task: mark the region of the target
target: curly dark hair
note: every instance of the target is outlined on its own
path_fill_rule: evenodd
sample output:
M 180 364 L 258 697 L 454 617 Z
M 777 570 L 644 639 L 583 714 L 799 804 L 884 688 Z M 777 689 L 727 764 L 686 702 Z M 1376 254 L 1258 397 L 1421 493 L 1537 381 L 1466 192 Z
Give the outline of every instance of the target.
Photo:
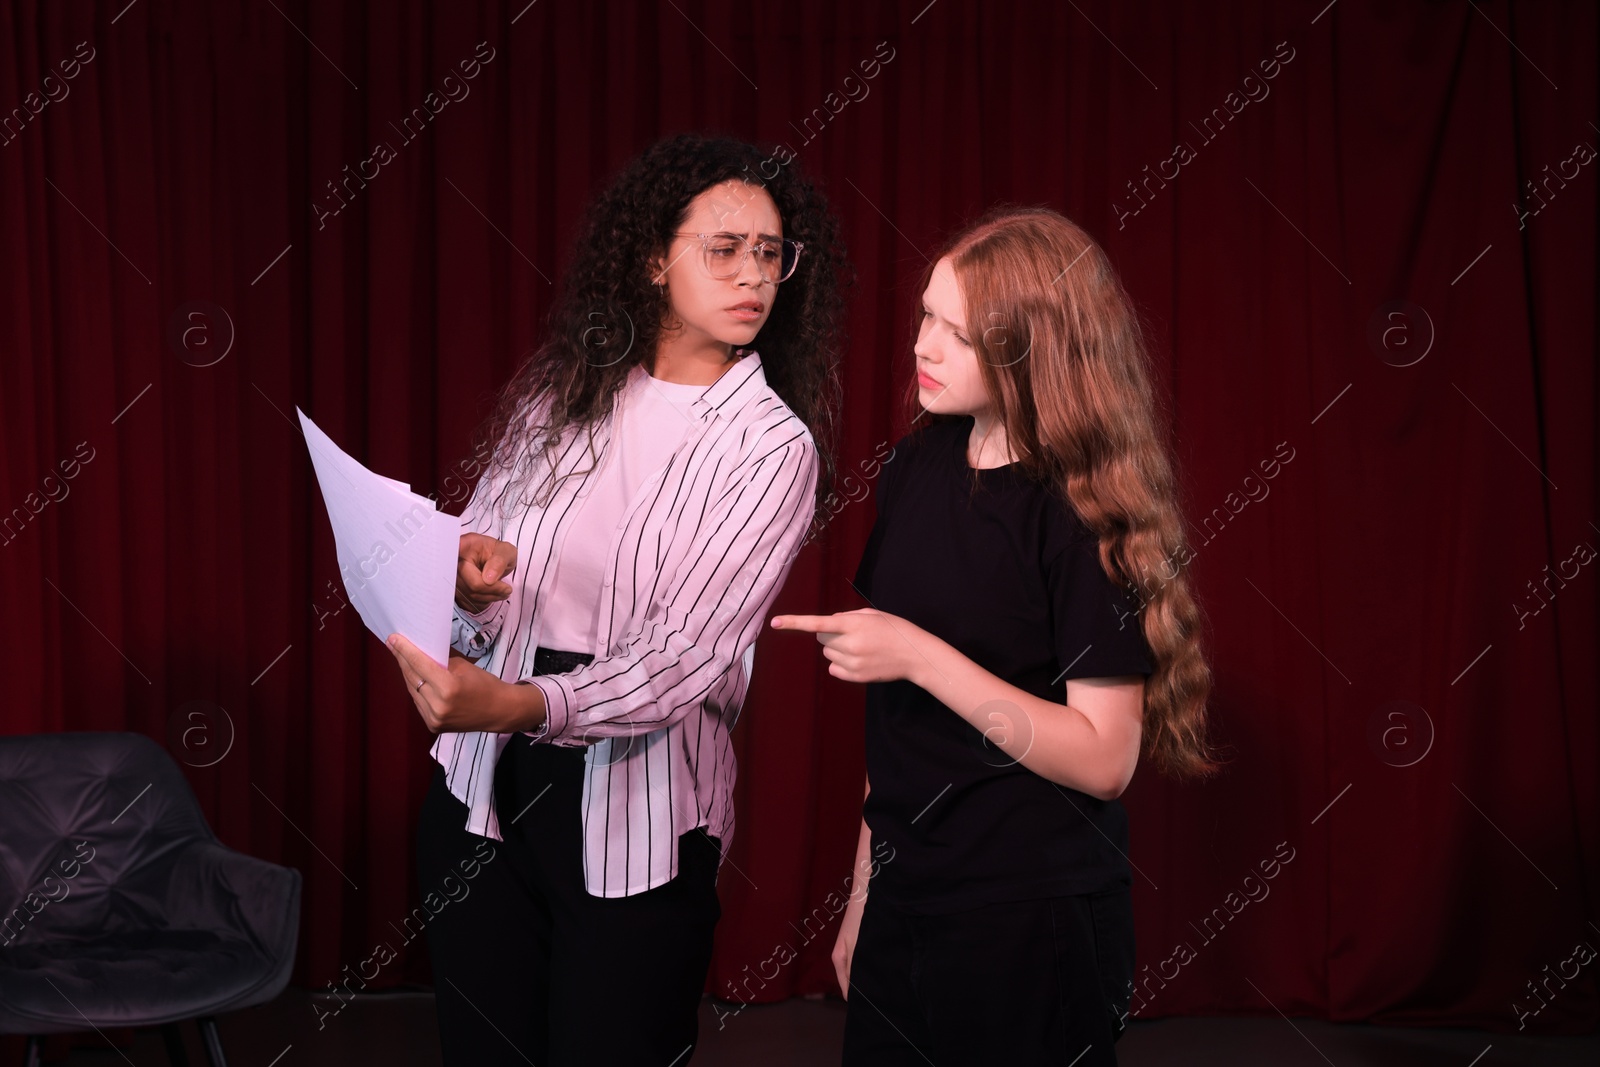
M 503 468 L 518 467 L 507 493 L 523 494 L 531 469 L 550 471 L 542 490 L 524 503 L 547 503 L 558 482 L 553 476 L 556 451 L 570 426 L 588 433 L 589 462 L 595 462 L 594 426 L 612 407 L 616 394 L 636 364 L 649 368 L 671 307 L 667 289 L 653 284 L 649 260 L 671 244 L 673 232 L 685 226 L 691 201 L 704 190 L 732 178 L 766 190 L 778 208 L 786 237 L 805 243 L 805 254 L 795 274 L 783 283 L 769 318 L 748 347 L 759 353 L 767 383 L 811 432 L 819 457 L 818 502 L 832 490 L 840 401 L 837 369 L 843 345 L 844 287 L 855 279 L 843 250 L 840 226 L 824 198 L 792 161 L 775 169 L 775 153 L 733 138 L 686 133 L 660 140 L 627 164 L 590 206 L 580 228 L 560 296 L 550 310 L 541 342 L 497 395 L 492 411 L 473 435 L 474 453 Z M 547 462 L 534 465 L 535 442 L 540 444 Z M 547 398 L 550 402 L 539 420 L 529 417 Z

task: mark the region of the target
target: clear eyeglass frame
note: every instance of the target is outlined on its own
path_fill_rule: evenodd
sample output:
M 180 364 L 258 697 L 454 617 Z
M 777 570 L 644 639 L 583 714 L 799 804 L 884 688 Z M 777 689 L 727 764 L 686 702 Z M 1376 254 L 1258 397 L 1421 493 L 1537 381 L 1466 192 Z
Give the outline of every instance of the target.
M 677 231 L 675 235 L 699 238 L 703 249 L 703 261 L 709 275 L 721 281 L 737 276 L 743 269 L 744 263 L 751 253 L 759 249 L 763 254 L 757 258 L 758 271 L 769 281 L 778 284 L 791 278 L 797 268 L 805 243 L 785 238 L 780 240 L 776 262 L 764 255 L 773 251 L 770 241 L 762 240 L 752 245 L 742 236 L 725 233 L 695 233 Z

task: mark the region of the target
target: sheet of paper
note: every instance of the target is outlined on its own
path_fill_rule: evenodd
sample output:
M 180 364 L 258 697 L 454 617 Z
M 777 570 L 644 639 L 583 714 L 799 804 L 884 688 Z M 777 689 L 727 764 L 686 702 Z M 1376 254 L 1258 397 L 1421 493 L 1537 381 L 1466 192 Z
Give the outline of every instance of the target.
M 409 485 L 374 473 L 344 452 L 297 407 L 297 411 L 333 530 L 337 557 L 347 596 L 370 631 L 384 641 L 392 632 L 404 635 L 441 665 L 448 663 L 460 528 L 459 517 L 438 510 L 434 501 L 411 491 Z

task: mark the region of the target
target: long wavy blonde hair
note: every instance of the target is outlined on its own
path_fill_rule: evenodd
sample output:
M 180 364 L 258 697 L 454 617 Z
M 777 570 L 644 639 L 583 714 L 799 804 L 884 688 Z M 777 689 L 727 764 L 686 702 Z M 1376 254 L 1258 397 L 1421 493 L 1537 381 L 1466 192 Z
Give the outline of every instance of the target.
M 1098 537 L 1101 568 L 1138 599 L 1141 625 L 1157 664 L 1145 687 L 1142 755 L 1173 777 L 1204 777 L 1220 767 L 1206 735 L 1206 704 L 1212 676 L 1201 649 L 1202 617 L 1183 565 L 1190 557 L 1180 513 L 1175 473 L 1153 391 L 1149 349 L 1134 306 L 1101 247 L 1077 225 L 1049 208 L 1000 206 L 954 235 L 928 263 L 914 291 L 920 299 L 939 260 L 948 257 L 963 291 L 967 328 L 988 393 L 997 399 L 997 416 L 1025 473 L 1055 488 Z M 905 397 L 908 420 L 954 418 L 923 412 L 912 380 Z

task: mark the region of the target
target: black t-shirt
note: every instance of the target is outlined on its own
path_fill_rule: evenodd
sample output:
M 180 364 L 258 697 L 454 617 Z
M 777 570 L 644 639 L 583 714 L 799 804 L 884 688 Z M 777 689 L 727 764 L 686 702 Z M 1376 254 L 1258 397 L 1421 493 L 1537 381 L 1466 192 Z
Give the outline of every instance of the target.
M 1037 697 L 1065 705 L 1065 679 L 1153 673 L 1154 660 L 1141 629 L 1137 598 L 1107 577 L 1099 562 L 1097 540 L 1062 496 L 1024 474 L 1019 464 L 973 471 L 965 459 L 972 417 L 932 421 L 900 441 L 883 467 L 877 490 L 878 516 L 855 577 L 855 588 L 877 609 L 902 617 L 937 636 L 996 676 Z M 870 791 L 864 811 L 874 839 L 892 845 L 893 857 L 880 862 L 870 890 L 909 910 L 944 913 L 994 902 L 1093 892 L 1130 882 L 1124 807 L 1051 782 L 1022 766 L 924 689 L 905 680 L 866 685 L 866 754 Z M 981 483 L 969 501 L 974 473 Z

